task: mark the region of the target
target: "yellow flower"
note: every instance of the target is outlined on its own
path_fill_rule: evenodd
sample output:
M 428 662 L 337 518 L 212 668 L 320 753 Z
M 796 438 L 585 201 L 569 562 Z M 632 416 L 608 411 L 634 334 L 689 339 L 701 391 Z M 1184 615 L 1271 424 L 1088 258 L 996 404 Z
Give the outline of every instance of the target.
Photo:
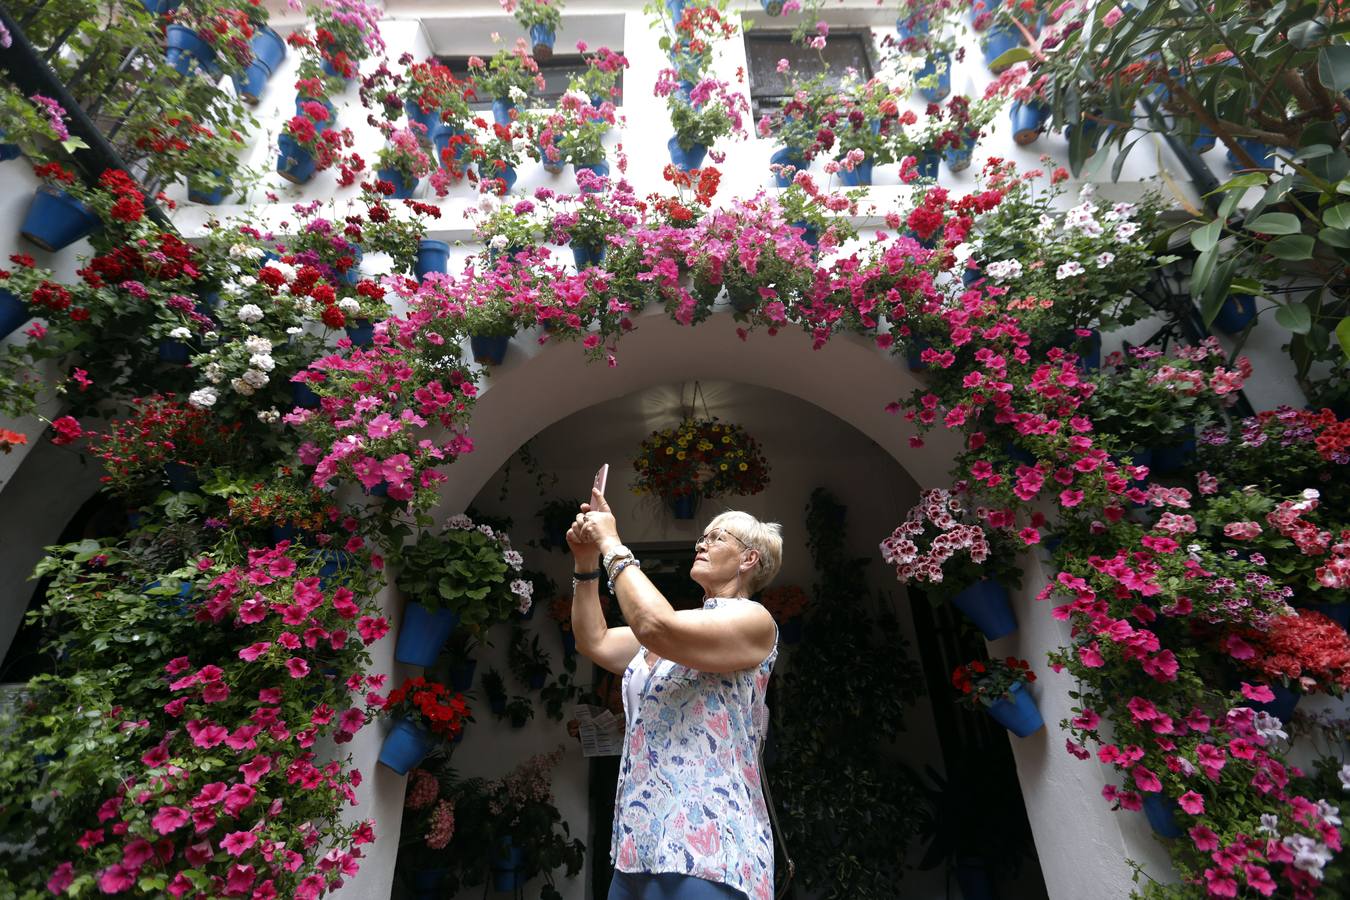
M 725 444 L 731 442 L 731 435 L 724 435 L 720 441 Z
M 728 465 L 726 463 L 722 463 L 719 467 L 721 471 L 725 471 L 728 469 Z
M 677 460 L 684 460 L 687 454 L 683 451 L 681 451 L 676 454 Z
M 748 470 L 748 465 L 742 461 L 738 466 L 739 471 L 743 472 Z
M 672 446 L 667 446 L 666 449 L 666 454 L 669 455 L 674 453 L 674 447 Z

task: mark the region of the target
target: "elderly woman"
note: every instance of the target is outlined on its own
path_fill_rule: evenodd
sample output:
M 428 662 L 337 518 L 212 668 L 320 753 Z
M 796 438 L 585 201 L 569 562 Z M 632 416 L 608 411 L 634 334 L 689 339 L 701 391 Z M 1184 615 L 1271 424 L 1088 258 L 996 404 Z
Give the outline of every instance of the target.
M 640 570 L 640 563 L 623 544 L 608 505 L 597 490 L 566 535 L 575 560 L 572 624 L 578 650 L 600 667 L 623 675 L 626 734 L 617 792 L 611 857 L 616 869 L 608 900 L 701 900 L 705 898 L 772 900 L 774 848 L 768 811 L 760 783 L 759 752 L 767 724 L 766 690 L 777 653 L 777 627 L 767 609 L 747 598 L 771 581 L 781 564 L 781 528 L 738 511 L 719 514 L 696 543 L 691 576 L 705 592 L 703 609 L 676 611 Z M 599 579 L 607 578 L 629 627 L 607 628 L 599 601 Z

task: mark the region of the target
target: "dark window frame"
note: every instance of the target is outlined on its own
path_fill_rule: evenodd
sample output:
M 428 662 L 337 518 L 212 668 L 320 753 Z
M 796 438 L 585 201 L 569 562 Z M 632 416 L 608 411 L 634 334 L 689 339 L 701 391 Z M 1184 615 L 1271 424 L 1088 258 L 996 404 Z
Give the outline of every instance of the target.
M 752 29 L 743 33 L 747 64 L 747 74 L 753 116 L 757 119 L 764 114 L 779 109 L 786 101 L 788 94 L 768 93 L 770 86 L 756 83 L 757 60 L 771 67 L 776 66 L 777 60 L 786 56 L 782 48 L 791 47 L 794 53 L 804 55 L 802 45 L 793 43 L 791 31 L 779 29 Z M 828 59 L 830 54 L 849 44 L 857 44 L 857 51 L 852 58 L 864 63 L 859 67 L 859 75 L 865 81 L 875 76 L 880 67 L 880 58 L 872 29 L 866 26 L 831 27 L 829 40 L 824 51 Z M 836 76 L 842 80 L 847 64 L 840 63 Z M 813 55 L 818 51 L 810 50 L 806 52 Z M 827 69 L 833 73 L 836 69 L 832 66 Z
M 532 109 L 554 109 L 564 92 L 571 77 L 586 70 L 585 58 L 580 54 L 556 54 L 549 59 L 537 61 L 548 83 L 550 74 L 557 76 L 557 86 L 550 84 L 542 94 L 531 91 L 527 106 Z M 438 61 L 449 68 L 456 78 L 465 78 L 469 73 L 468 60 L 471 56 L 455 54 L 438 56 Z M 490 109 L 493 97 L 481 97 L 470 104 L 471 108 L 479 110 Z M 618 84 L 620 103 L 623 98 L 624 74 L 620 69 Z M 485 60 L 491 57 L 491 52 L 478 55 Z

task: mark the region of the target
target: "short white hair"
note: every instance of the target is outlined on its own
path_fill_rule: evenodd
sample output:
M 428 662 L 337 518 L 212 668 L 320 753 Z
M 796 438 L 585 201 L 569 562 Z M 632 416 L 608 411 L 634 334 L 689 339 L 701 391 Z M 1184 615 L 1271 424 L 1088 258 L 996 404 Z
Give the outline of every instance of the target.
M 749 548 L 759 552 L 758 564 L 749 574 L 748 594 L 753 595 L 771 583 L 781 567 L 782 557 L 782 529 L 779 523 L 763 522 L 746 512 L 730 510 L 719 514 L 710 521 L 705 531 L 720 528 L 740 539 Z

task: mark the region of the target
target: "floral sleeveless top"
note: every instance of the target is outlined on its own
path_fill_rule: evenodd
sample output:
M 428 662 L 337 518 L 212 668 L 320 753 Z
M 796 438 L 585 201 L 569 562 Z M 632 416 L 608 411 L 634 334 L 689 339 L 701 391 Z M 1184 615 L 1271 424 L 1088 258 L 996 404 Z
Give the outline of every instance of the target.
M 636 710 L 629 708 L 629 684 L 647 649 L 641 647 L 623 676 L 627 726 L 616 797 L 611 861 L 618 871 L 633 873 L 679 873 L 730 886 L 753 900 L 772 900 L 774 853 L 772 831 L 760 781 L 759 752 L 769 722 L 765 695 L 778 651 L 776 638 L 774 648 L 758 666 L 730 673 L 704 673 L 661 658 L 651 672 Z M 740 598 L 711 598 L 704 601 L 704 610 L 735 602 L 754 602 Z

